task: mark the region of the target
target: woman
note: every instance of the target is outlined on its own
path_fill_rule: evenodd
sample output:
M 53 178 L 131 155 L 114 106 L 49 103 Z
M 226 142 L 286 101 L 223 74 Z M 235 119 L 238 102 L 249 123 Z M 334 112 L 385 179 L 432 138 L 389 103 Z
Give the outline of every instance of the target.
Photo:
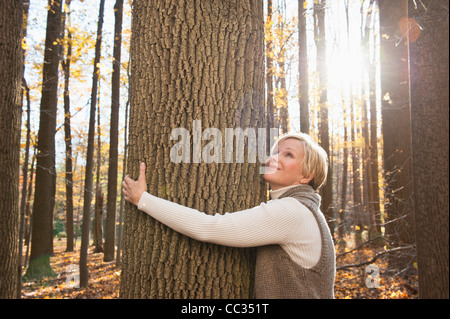
M 147 191 L 145 175 L 145 164 L 141 163 L 139 179 L 135 182 L 127 175 L 123 182 L 123 192 L 126 200 L 134 204 L 142 211 L 175 230 L 196 240 L 234 247 L 257 247 L 257 254 L 255 274 L 255 297 L 284 299 L 289 298 L 334 298 L 335 258 L 334 246 L 330 232 L 324 217 L 320 210 L 320 196 L 316 193 L 324 184 L 327 174 L 327 154 L 308 135 L 301 133 L 283 135 L 273 146 L 264 178 L 269 183 L 271 200 L 256 207 L 232 213 L 208 215 L 193 209 L 150 195 Z

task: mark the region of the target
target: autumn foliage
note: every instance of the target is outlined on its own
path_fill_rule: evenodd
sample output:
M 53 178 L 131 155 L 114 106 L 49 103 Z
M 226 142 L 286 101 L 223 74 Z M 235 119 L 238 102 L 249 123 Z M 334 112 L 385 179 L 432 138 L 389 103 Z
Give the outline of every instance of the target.
M 70 265 L 77 265 L 79 256 L 78 248 L 75 252 L 64 252 L 65 240 L 55 240 L 55 254 L 51 259 L 51 266 L 57 276 L 36 281 L 25 281 L 22 291 L 22 298 L 27 299 L 114 299 L 119 298 L 120 274 L 120 267 L 116 266 L 115 262 L 103 262 L 103 253 L 94 253 L 94 246 L 89 247 L 88 264 L 90 279 L 88 288 L 73 288 L 73 282 L 68 282 L 68 277 L 72 274 Z M 338 270 L 335 285 L 335 299 L 413 299 L 418 298 L 418 292 L 417 275 L 397 276 L 389 273 L 389 266 L 385 260 L 379 259 L 375 264 L 380 269 L 379 288 L 368 288 L 366 284 L 368 276 L 365 265 L 344 270 Z M 346 255 L 340 258 L 338 253 L 338 266 L 360 263 L 362 259 L 369 260 L 379 252 L 373 248 L 365 248 Z

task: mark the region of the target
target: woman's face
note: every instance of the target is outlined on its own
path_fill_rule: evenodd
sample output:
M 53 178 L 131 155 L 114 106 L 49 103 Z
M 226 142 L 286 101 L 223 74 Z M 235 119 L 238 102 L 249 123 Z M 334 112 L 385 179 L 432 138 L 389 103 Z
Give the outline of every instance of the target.
M 265 180 L 269 183 L 272 190 L 274 190 L 289 186 L 300 184 L 307 184 L 311 179 L 304 176 L 302 172 L 302 164 L 304 153 L 302 142 L 298 139 L 288 138 L 278 143 L 278 153 L 272 154 L 267 163 L 268 167 L 264 176 Z

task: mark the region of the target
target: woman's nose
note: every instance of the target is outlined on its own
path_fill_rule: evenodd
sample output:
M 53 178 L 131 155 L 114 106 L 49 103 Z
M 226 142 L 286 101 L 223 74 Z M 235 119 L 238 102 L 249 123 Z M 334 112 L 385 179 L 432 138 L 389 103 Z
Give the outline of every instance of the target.
M 278 162 L 278 154 L 272 154 L 268 159 L 266 164 L 277 164 Z

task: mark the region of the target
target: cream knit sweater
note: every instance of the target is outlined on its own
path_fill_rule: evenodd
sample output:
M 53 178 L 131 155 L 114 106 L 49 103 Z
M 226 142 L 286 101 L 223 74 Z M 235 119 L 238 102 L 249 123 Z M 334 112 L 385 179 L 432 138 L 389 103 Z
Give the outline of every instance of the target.
M 280 245 L 294 262 L 307 269 L 311 268 L 318 263 L 321 253 L 321 237 L 319 228 L 313 213 L 297 200 L 289 197 L 278 199 L 283 193 L 296 185 L 270 192 L 271 200 L 256 207 L 231 213 L 208 215 L 197 210 L 156 197 L 146 192 L 142 195 L 138 204 L 138 209 L 146 213 L 172 229 L 192 238 L 201 241 L 235 247 L 254 247 L 275 244 Z

